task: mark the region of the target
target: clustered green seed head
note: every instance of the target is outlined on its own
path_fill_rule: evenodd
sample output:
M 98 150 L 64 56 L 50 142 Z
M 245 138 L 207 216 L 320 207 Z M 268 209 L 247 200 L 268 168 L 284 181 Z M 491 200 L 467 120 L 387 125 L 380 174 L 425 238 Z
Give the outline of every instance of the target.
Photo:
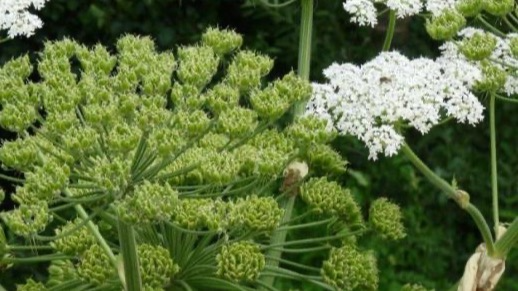
M 109 279 L 116 275 L 114 267 L 111 263 L 109 258 L 100 246 L 94 243 L 88 250 L 86 250 L 80 258 L 80 261 L 76 268 L 79 276 L 82 280 L 95 285 L 101 285 Z
M 496 46 L 496 38 L 489 33 L 476 33 L 470 37 L 463 40 L 460 44 L 459 50 L 464 56 L 470 60 L 479 61 L 488 58 L 492 53 Z
M 486 0 L 462 0 L 457 2 L 455 7 L 457 11 L 461 13 L 463 16 L 468 17 L 473 17 L 479 14 L 480 13 L 484 6 L 484 1 Z
M 91 247 L 96 242 L 94 237 L 91 233 L 86 226 L 80 226 L 81 220 L 77 218 L 74 222 L 69 222 L 60 228 L 55 230 L 57 236 L 58 235 L 66 234 L 66 235 L 56 240 L 51 244 L 53 248 L 62 253 L 73 256 L 81 255 L 85 251 Z
M 178 206 L 178 192 L 172 188 L 167 184 L 163 185 L 156 183 L 152 183 L 148 181 L 144 181 L 144 183 L 137 185 L 132 193 L 129 193 L 117 204 L 118 214 L 121 219 L 133 224 L 137 224 L 156 223 L 162 221 L 168 221 L 175 212 Z
M 390 202 L 385 198 L 379 198 L 372 203 L 369 212 L 369 223 L 373 230 L 377 232 L 381 237 L 385 239 L 398 240 L 406 237 L 404 225 L 402 223 L 402 214 L 400 209 L 398 205 Z
M 151 290 L 163 290 L 164 286 L 169 283 L 172 276 L 179 272 L 179 267 L 175 264 L 171 258 L 168 250 L 160 246 L 155 246 L 147 244 L 138 245 L 137 251 L 139 259 L 139 264 L 142 282 L 142 284 Z
M 225 30 L 210 28 L 202 35 L 202 42 L 206 45 L 212 47 L 215 53 L 219 55 L 224 55 L 233 51 L 241 47 L 243 40 L 241 36 L 233 31 L 229 30 Z
M 193 230 L 207 228 L 213 230 L 219 230 L 224 228 L 225 224 L 226 215 L 229 205 L 222 201 L 207 198 L 203 199 L 182 199 L 180 200 L 178 209 L 173 218 L 174 221 L 182 227 Z
M 436 40 L 448 40 L 453 38 L 466 24 L 466 20 L 463 15 L 455 10 L 446 10 L 441 14 L 432 18 L 431 20 L 427 19 L 425 27 L 430 37 Z
M 483 0 L 483 9 L 490 14 L 494 15 L 495 16 L 504 16 L 514 10 L 515 1 L 513 0 Z
M 301 193 L 301 197 L 312 209 L 318 213 L 323 213 L 338 216 L 346 221 L 346 222 L 359 225 L 363 225 L 363 219 L 358 205 L 354 200 L 349 190 L 343 188 L 334 181 L 329 181 L 324 177 L 322 178 L 312 178 L 302 185 Z
M 290 138 L 294 139 L 297 144 L 306 147 L 310 145 L 317 144 L 324 144 L 328 143 L 334 139 L 337 135 L 336 130 L 332 129 L 328 129 L 326 120 L 319 119 L 313 116 L 304 116 L 296 119 L 292 125 L 288 128 L 287 133 Z
M 304 158 L 308 163 L 310 168 L 317 173 L 324 173 L 337 174 L 344 173 L 346 170 L 347 163 L 339 153 L 334 150 L 331 146 L 323 144 L 315 144 L 310 147 L 304 154 Z
M 481 62 L 482 66 L 483 79 L 475 84 L 476 89 L 480 91 L 487 92 L 496 92 L 503 88 L 506 82 L 507 78 L 507 73 L 502 69 L 497 66 L 490 63 L 490 62 L 486 60 Z
M 257 280 L 265 265 L 265 258 L 258 245 L 252 242 L 243 241 L 222 246 L 220 253 L 216 256 L 217 266 L 217 275 L 231 281 L 238 282 L 251 282 Z
M 242 229 L 246 231 L 261 232 L 271 232 L 278 227 L 283 214 L 283 211 L 273 197 L 259 197 L 255 195 L 245 197 L 245 199 L 239 198 L 231 208 L 228 214 L 230 226 L 233 228 Z
M 48 280 L 46 284 L 49 287 L 59 286 L 61 284 L 70 280 L 78 278 L 78 275 L 74 266 L 72 262 L 68 260 L 62 261 L 64 260 L 53 260 L 48 268 L 49 276 Z
M 292 72 L 291 73 L 283 77 L 283 79 L 276 81 L 266 88 L 262 90 L 254 90 L 250 97 L 250 101 L 254 109 L 260 117 L 266 120 L 275 120 L 281 117 L 291 106 L 295 102 L 307 99 L 311 93 L 311 89 L 310 85 Z
M 33 279 L 28 279 L 25 284 L 21 285 L 17 285 L 17 291 L 36 291 L 47 290 L 47 289 L 43 283 L 34 281 Z
M 330 253 L 329 257 L 323 264 L 321 271 L 324 281 L 339 290 L 349 291 L 358 290 L 358 291 L 377 290 L 378 286 L 378 271 L 375 258 L 372 253 L 359 251 L 354 245 L 345 245 L 339 248 L 333 248 Z
M 49 212 L 47 203 L 43 201 L 32 204 L 23 204 L 17 209 L 7 212 L 0 213 L 0 216 L 11 231 L 12 230 L 16 234 L 27 238 L 44 230 L 48 223 L 52 220 L 52 216 Z

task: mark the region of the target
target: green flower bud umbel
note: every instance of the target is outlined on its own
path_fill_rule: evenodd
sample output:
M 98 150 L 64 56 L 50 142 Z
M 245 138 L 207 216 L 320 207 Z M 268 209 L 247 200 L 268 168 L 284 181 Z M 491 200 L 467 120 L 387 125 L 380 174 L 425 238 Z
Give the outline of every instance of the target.
M 47 290 L 44 285 L 43 283 L 34 281 L 33 279 L 28 279 L 25 284 L 21 285 L 17 285 L 17 291 L 38 291 Z
M 77 271 L 80 278 L 85 281 L 91 283 L 95 285 L 101 285 L 109 279 L 116 275 L 115 270 L 111 263 L 109 258 L 99 245 L 96 244 L 91 246 L 88 250 L 84 252 L 77 267 Z
M 215 53 L 219 55 L 223 55 L 233 51 L 239 48 L 242 44 L 243 40 L 241 36 L 233 31 L 227 30 L 222 30 L 213 28 L 209 28 L 202 36 L 202 42 L 206 45 L 212 47 Z
M 514 0 L 483 0 L 483 9 L 490 14 L 494 15 L 495 16 L 504 16 L 509 13 L 513 11 L 515 2 Z
M 155 246 L 147 244 L 138 245 L 138 252 L 140 271 L 142 278 L 142 284 L 147 287 L 153 290 L 162 290 L 165 285 L 169 283 L 171 277 L 179 271 L 178 265 L 174 264 L 171 258 L 168 250 L 160 246 Z
M 431 37 L 436 40 L 448 40 L 454 37 L 466 24 L 466 20 L 463 15 L 455 10 L 446 10 L 441 14 L 432 18 L 432 20 L 427 19 L 426 24 L 426 30 Z
M 467 59 L 475 61 L 479 61 L 488 58 L 492 53 L 496 46 L 496 38 L 492 35 L 488 33 L 477 33 L 472 36 L 463 40 L 460 44 L 459 50 Z
M 330 253 L 328 260 L 324 261 L 321 271 L 321 273 L 325 282 L 336 288 L 336 290 L 351 291 L 356 290 L 360 291 L 377 290 L 378 286 L 378 271 L 375 257 L 370 253 L 359 252 L 354 245 L 345 245 L 340 248 L 333 248 Z
M 243 241 L 223 246 L 220 253 L 216 256 L 217 266 L 217 274 L 222 277 L 231 281 L 237 282 L 244 281 L 256 281 L 265 265 L 265 257 L 261 252 L 259 246 L 251 242 Z
M 487 61 L 483 61 L 482 64 L 483 79 L 476 84 L 476 89 L 480 91 L 487 92 L 496 92 L 503 88 L 507 80 L 507 73 L 502 69 L 498 67 Z
M 373 230 L 380 234 L 382 238 L 394 240 L 397 240 L 405 237 L 405 230 L 403 225 L 401 221 L 402 219 L 402 214 L 399 206 L 395 204 L 390 202 L 385 198 L 381 198 L 374 201 L 371 206 L 369 212 L 369 223 Z
M 258 197 L 255 195 L 246 197 L 246 199 L 239 199 L 231 209 L 228 215 L 231 226 L 245 229 L 246 230 L 261 232 L 270 232 L 276 229 L 279 225 L 283 212 L 273 197 Z
M 88 229 L 84 225 L 78 228 L 78 225 L 82 222 L 78 218 L 76 221 L 67 223 L 60 229 L 56 229 L 56 235 L 70 233 L 54 241 L 51 245 L 57 250 L 62 253 L 73 256 L 78 256 L 91 247 L 91 245 L 95 244 L 95 238 Z
M 455 9 L 460 12 L 463 16 L 468 17 L 472 17 L 476 16 L 480 13 L 483 8 L 484 0 L 462 0 L 457 2 Z
M 330 182 L 325 178 L 313 178 L 306 182 L 302 187 L 301 196 L 303 200 L 313 208 L 316 212 L 339 216 L 341 218 L 345 219 L 346 222 L 359 225 L 363 225 L 363 219 L 361 215 L 359 206 L 354 200 L 349 190 L 343 188 L 335 182 Z

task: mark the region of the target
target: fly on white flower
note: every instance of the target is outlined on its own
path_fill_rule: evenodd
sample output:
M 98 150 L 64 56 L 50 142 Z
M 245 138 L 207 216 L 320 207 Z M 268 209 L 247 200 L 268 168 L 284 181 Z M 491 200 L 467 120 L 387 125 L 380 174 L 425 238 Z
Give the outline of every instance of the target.
M 441 121 L 443 115 L 454 117 L 460 122 L 474 124 L 483 119 L 483 106 L 470 90 L 476 80 L 480 80 L 482 74 L 478 68 L 460 60 L 441 58 L 434 60 L 423 58 L 411 60 L 397 52 L 383 52 L 374 59 L 361 66 L 350 64 L 333 64 L 323 71 L 329 82 L 324 84 L 313 84 L 313 94 L 307 106 L 306 114 L 317 116 L 325 120 L 342 134 L 357 136 L 369 149 L 369 158 L 375 160 L 381 152 L 388 157 L 396 154 L 405 140 L 397 127 L 402 124 L 407 124 L 424 134 Z
M 40 18 L 30 12 L 29 9 L 40 10 L 48 0 L 0 0 L 0 30 L 7 30 L 8 35 L 11 39 L 17 36 L 29 36 L 33 35 L 35 30 L 42 27 L 43 23 Z

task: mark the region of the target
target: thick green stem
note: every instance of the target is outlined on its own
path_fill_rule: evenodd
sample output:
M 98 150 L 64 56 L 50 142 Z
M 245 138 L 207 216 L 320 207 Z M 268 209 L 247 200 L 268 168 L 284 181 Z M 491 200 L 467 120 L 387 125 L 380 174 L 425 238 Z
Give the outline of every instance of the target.
M 313 18 L 314 0 L 301 0 L 301 23 L 299 41 L 298 68 L 298 74 L 302 79 L 309 80 L 310 71 L 311 49 L 312 36 L 313 22 Z M 293 119 L 303 113 L 307 102 L 303 101 L 295 104 L 293 110 Z
M 281 224 L 291 219 L 292 212 L 294 207 L 296 196 L 285 197 L 284 204 L 283 202 L 284 215 L 282 219 Z M 266 255 L 268 258 L 266 264 L 267 266 L 276 267 L 279 265 L 279 260 L 282 255 L 282 249 L 276 249 L 272 248 L 267 250 Z M 269 245 L 283 245 L 285 242 L 288 230 L 277 229 L 273 234 Z M 273 286 L 274 281 L 275 277 L 271 276 L 263 276 L 258 280 L 260 281 L 268 286 Z M 259 290 L 266 290 L 263 286 Z
M 124 268 L 124 278 L 121 278 L 125 284 L 125 291 L 138 291 L 142 290 L 141 276 L 140 271 L 135 236 L 135 232 L 132 226 L 126 223 L 119 218 L 118 221 L 118 227 L 120 247 L 120 251 L 122 256 L 122 260 Z
M 388 26 L 385 37 L 384 43 L 382 49 L 383 51 L 387 51 L 390 50 L 391 45 L 395 30 L 396 20 L 396 12 L 392 9 L 389 14 L 389 21 Z
M 499 215 L 498 196 L 497 165 L 496 142 L 496 133 L 495 110 L 495 101 L 496 97 L 493 93 L 490 97 L 489 111 L 490 119 L 490 147 L 491 169 L 491 181 L 493 217 L 495 236 L 499 237 L 498 231 L 499 223 Z
M 455 188 L 437 175 L 425 164 L 418 157 L 410 148 L 407 144 L 403 144 L 402 151 L 414 165 L 433 185 L 440 189 L 450 198 L 457 202 L 458 205 L 463 209 L 467 211 L 475 222 L 484 240 L 489 255 L 492 256 L 494 253 L 494 243 L 490 229 L 486 221 L 478 209 L 474 205 L 469 202 L 469 195 L 465 192 Z

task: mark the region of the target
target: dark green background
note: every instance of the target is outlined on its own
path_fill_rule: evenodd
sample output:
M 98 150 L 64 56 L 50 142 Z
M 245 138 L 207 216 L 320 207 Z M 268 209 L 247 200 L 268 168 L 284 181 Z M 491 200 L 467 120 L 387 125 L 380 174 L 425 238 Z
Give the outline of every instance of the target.
M 46 24 L 31 39 L 19 38 L 0 45 L 0 64 L 13 57 L 28 53 L 35 59 L 45 40 L 55 40 L 69 37 L 89 45 L 100 43 L 112 47 L 118 37 L 127 33 L 153 36 L 161 50 L 174 49 L 177 45 L 195 43 L 208 25 L 231 28 L 244 35 L 244 47 L 271 55 L 277 62 L 270 77 L 274 78 L 296 68 L 300 11 L 298 4 L 279 9 L 268 9 L 258 3 L 241 1 L 105 0 L 89 1 L 51 0 L 39 14 Z M 355 138 L 344 137 L 336 141 L 335 146 L 350 162 L 351 171 L 340 179 L 351 187 L 365 211 L 372 200 L 384 195 L 403 207 L 408 236 L 400 242 L 384 242 L 368 237 L 360 245 L 374 249 L 378 257 L 380 269 L 380 290 L 398 290 L 405 283 L 420 283 L 429 288 L 444 290 L 461 277 L 465 263 L 481 239 L 470 217 L 429 184 L 403 157 L 383 158 L 376 162 L 367 161 L 367 150 Z M 448 181 L 455 177 L 461 188 L 469 192 L 472 200 L 489 220 L 491 216 L 488 121 L 474 127 L 452 123 L 435 128 L 426 137 L 412 131 L 408 133 L 408 142 L 428 165 Z M 375 56 L 379 51 L 383 40 L 386 20 L 382 18 L 376 28 L 359 28 L 348 23 L 348 14 L 342 9 L 342 1 L 315 1 L 315 14 L 311 80 L 322 80 L 321 70 L 335 61 L 361 63 Z M 518 213 L 518 159 L 515 148 L 518 143 L 518 105 L 498 103 L 497 112 L 501 217 L 503 221 L 511 221 Z M 412 57 L 436 55 L 438 43 L 430 41 L 424 32 L 423 19 L 415 16 L 411 21 L 399 21 L 393 47 Z M 505 275 L 499 286 L 498 290 L 518 290 L 518 252 L 516 248 L 507 263 Z M 0 274 L 0 281 L 17 282 L 23 272 Z M 309 287 L 280 281 L 282 289 L 294 287 L 309 291 Z M 312 264 L 314 258 L 308 256 L 297 259 Z M 8 133 L 2 132 L 3 138 L 13 138 Z M 10 185 L 4 184 L 3 188 L 11 189 Z M 3 208 L 10 207 L 9 203 L 4 203 Z

